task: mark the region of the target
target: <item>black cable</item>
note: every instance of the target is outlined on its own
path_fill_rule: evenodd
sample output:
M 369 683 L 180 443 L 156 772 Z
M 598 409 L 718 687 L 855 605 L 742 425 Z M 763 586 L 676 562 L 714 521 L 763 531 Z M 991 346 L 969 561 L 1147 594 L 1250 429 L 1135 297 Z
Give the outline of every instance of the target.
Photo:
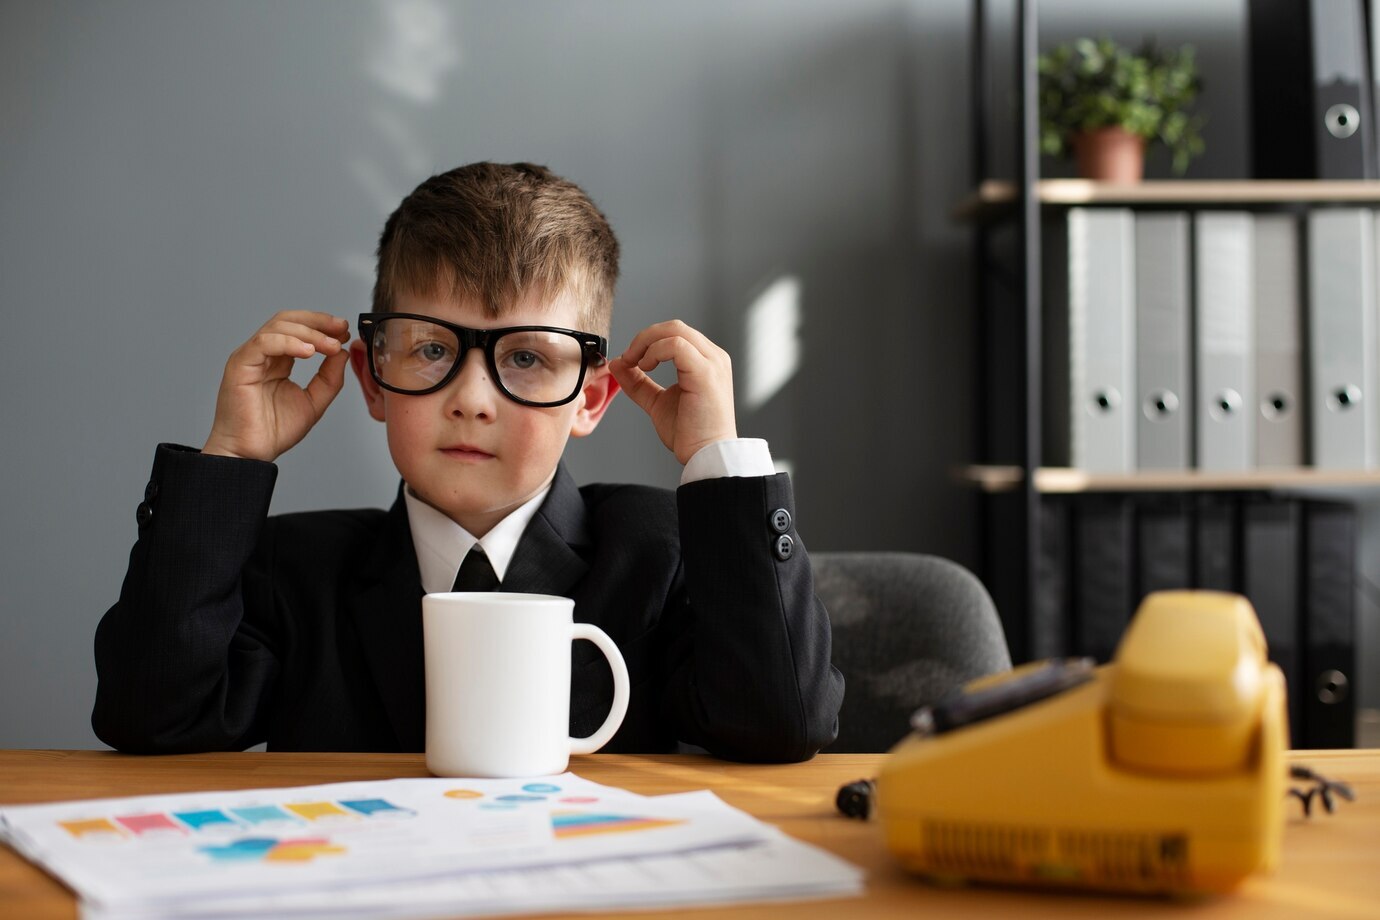
M 872 816 L 875 798 L 875 781 L 871 779 L 861 779 L 841 786 L 836 797 L 836 806 L 844 816 L 861 820 L 866 820 Z

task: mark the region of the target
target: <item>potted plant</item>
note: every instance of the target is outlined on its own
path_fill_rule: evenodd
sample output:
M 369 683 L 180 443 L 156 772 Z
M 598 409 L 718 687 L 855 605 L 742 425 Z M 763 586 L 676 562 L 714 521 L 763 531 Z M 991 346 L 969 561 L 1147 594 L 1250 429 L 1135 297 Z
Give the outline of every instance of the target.
M 1204 149 L 1199 130 L 1204 119 L 1189 112 L 1202 86 L 1191 45 L 1175 51 L 1164 51 L 1148 41 L 1135 53 L 1106 37 L 1095 40 L 1084 38 L 1060 45 L 1037 59 L 1041 152 L 1057 156 L 1074 155 L 1082 177 L 1117 182 L 1137 182 L 1142 176 L 1145 141 L 1161 142 L 1169 149 L 1175 173 L 1183 174 L 1190 160 Z

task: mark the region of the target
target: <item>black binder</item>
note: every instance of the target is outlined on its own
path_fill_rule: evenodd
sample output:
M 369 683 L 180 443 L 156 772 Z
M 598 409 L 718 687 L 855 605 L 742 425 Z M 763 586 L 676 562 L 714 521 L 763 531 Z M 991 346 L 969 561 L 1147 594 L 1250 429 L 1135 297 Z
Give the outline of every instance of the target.
M 1204 493 L 1197 497 L 1194 510 L 1194 581 L 1197 588 L 1237 592 L 1239 583 L 1236 516 L 1237 510 L 1235 501 L 1227 496 Z
M 1355 702 L 1356 632 L 1355 577 L 1357 528 L 1355 507 L 1343 504 L 1311 502 L 1305 506 L 1304 567 L 1303 661 L 1299 695 L 1303 702 L 1303 732 L 1295 732 L 1295 747 L 1348 748 L 1355 745 Z
M 1090 495 L 1082 497 L 1077 507 L 1074 533 L 1076 569 L 1074 580 L 1075 615 L 1074 622 L 1074 654 L 1093 656 L 1099 663 L 1110 660 L 1133 611 L 1133 519 L 1131 502 L 1123 495 Z
M 1137 596 L 1141 598 L 1154 591 L 1193 588 L 1191 548 L 1192 521 L 1188 502 L 1183 495 L 1167 494 L 1148 496 L 1139 501 L 1136 519 L 1137 541 Z
M 1036 567 L 1036 590 L 1030 636 L 1032 658 L 1036 660 L 1070 655 L 1070 501 L 1064 498 L 1045 497 L 1040 500 L 1040 541 Z
M 1242 534 L 1241 568 L 1242 592 L 1254 607 L 1263 629 L 1270 657 L 1283 671 L 1288 687 L 1288 704 L 1291 740 L 1296 747 L 1304 734 L 1302 678 L 1303 670 L 1299 649 L 1300 609 L 1301 512 L 1299 503 L 1295 500 L 1262 498 L 1244 501 L 1241 512 Z
M 1366 0 L 1249 0 L 1249 15 L 1253 150 L 1256 178 L 1375 179 L 1377 172 L 1372 101 L 1372 82 L 1366 26 Z

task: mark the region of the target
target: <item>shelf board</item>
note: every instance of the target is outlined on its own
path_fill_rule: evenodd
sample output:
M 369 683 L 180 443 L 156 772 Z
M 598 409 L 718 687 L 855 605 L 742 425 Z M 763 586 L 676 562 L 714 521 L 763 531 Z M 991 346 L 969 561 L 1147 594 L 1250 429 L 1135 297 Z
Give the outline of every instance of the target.
M 1077 179 L 1048 179 L 1037 181 L 1035 189 L 1037 200 L 1045 204 L 1066 206 L 1095 204 L 1186 205 L 1320 203 L 1380 203 L 1380 180 L 1333 181 L 1329 180 L 1153 180 L 1130 184 L 1116 184 Z M 960 221 L 984 221 L 1009 213 L 1018 202 L 1018 186 L 1013 181 L 987 180 L 953 209 L 952 216 Z
M 968 465 L 958 467 L 953 470 L 953 478 L 960 482 L 977 487 L 980 491 L 992 493 L 1012 491 L 1020 487 L 1024 477 L 1022 467 L 1014 465 Z
M 1231 472 L 1187 471 L 1144 471 L 1127 474 L 1092 473 L 1072 468 L 1042 467 L 1034 471 L 1035 491 L 1047 494 L 1066 494 L 1092 492 L 1193 491 L 1243 491 L 1298 488 L 1315 489 L 1363 488 L 1380 488 L 1380 470 L 1323 470 L 1307 468 Z M 1025 477 L 1019 465 L 973 465 L 960 468 L 955 477 L 988 493 L 1011 491 L 1020 487 Z

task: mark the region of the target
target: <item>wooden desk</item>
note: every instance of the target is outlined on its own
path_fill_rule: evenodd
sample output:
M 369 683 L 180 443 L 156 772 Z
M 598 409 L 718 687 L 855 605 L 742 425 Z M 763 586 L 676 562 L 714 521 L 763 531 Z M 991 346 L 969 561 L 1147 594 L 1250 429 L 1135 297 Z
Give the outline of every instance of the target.
M 822 755 L 802 765 L 735 765 L 703 757 L 600 755 L 572 758 L 571 770 L 590 780 L 649 795 L 710 788 L 724 800 L 778 826 L 794 836 L 833 851 L 868 870 L 867 892 L 863 899 L 813 901 L 790 905 L 791 919 L 828 918 L 997 916 L 1048 917 L 1163 916 L 1203 918 L 1340 918 L 1372 920 L 1380 915 L 1380 751 L 1313 751 L 1290 755 L 1329 777 L 1352 783 L 1358 802 L 1341 803 L 1337 814 L 1305 820 L 1291 806 L 1281 869 L 1274 876 L 1249 879 L 1234 896 L 1194 901 L 1101 897 L 981 888 L 942 888 L 909 877 L 894 865 L 875 824 L 843 819 L 834 812 L 833 799 L 840 784 L 874 774 L 882 755 Z M 428 776 L 420 755 L 272 754 L 235 753 L 170 757 L 132 757 L 102 751 L 0 751 L 0 802 L 11 804 L 73 799 Z M 75 898 L 61 885 L 7 848 L 0 848 L 0 918 L 75 918 Z M 662 918 L 685 915 L 721 918 L 776 916 L 786 910 L 778 905 L 618 915 Z

